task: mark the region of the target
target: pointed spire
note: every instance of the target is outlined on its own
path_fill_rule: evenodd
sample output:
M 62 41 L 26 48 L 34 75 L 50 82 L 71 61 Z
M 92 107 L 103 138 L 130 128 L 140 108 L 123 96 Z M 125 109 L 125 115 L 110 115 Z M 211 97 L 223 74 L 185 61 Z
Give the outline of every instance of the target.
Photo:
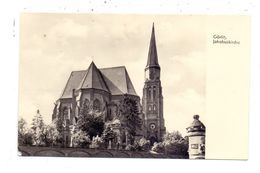
M 160 68 L 158 61 L 157 51 L 156 44 L 155 35 L 154 26 L 154 22 L 152 26 L 152 31 L 151 35 L 150 44 L 149 48 L 148 57 L 146 68 L 152 67 L 156 67 Z

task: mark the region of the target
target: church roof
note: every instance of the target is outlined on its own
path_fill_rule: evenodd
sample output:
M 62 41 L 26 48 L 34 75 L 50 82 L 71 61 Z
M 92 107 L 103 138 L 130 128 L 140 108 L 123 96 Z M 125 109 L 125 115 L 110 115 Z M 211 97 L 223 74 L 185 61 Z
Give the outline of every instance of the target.
M 118 67 L 106 68 L 100 69 L 100 70 L 103 75 L 104 79 L 106 82 L 112 95 L 117 95 L 126 94 L 137 95 L 135 91 L 134 87 L 132 83 L 125 67 L 124 66 L 120 66 Z
M 87 70 L 79 71 L 73 71 L 70 76 L 64 89 L 62 93 L 61 98 L 71 98 L 72 96 L 72 90 L 75 89 L 82 89 L 93 88 L 103 90 L 111 93 L 111 95 L 120 95 L 124 94 L 137 95 L 134 88 L 126 69 L 124 66 L 105 68 L 98 69 L 93 62 L 92 62 Z
M 109 91 L 102 76 L 102 75 L 94 63 L 95 62 L 92 62 L 89 67 L 85 75 L 78 88 L 76 89 L 84 89 L 93 88 L 103 90 L 109 92 Z
M 155 33 L 154 29 L 154 25 L 153 23 L 151 36 L 149 48 L 148 57 L 146 68 L 152 67 L 156 67 L 160 68 L 158 61 L 157 50 L 156 46 Z
M 65 87 L 62 93 L 61 98 L 72 98 L 72 90 L 78 88 L 79 85 L 83 78 L 84 78 L 86 71 L 72 71 Z

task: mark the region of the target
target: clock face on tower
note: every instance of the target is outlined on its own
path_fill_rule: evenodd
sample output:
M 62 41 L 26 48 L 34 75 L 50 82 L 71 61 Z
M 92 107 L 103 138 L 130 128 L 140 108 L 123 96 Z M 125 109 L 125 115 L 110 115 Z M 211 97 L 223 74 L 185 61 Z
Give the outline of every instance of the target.
M 154 130 L 156 126 L 155 125 L 153 122 L 151 125 L 150 123 L 150 129 L 153 130 Z

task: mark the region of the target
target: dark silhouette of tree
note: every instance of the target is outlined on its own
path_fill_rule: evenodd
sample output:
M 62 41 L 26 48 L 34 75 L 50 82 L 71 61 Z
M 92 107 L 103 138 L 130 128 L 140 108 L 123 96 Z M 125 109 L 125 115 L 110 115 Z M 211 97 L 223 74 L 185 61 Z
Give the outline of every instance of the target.
M 58 131 L 56 126 L 55 123 L 51 123 L 50 125 L 46 125 L 44 129 L 44 134 L 43 132 L 44 138 L 43 138 L 45 146 L 50 146 L 52 147 L 57 145 L 61 143 L 61 139 L 62 137 L 60 132 Z
M 90 139 L 92 139 L 94 135 L 95 136 L 101 136 L 104 129 L 104 125 L 103 116 L 101 112 L 89 109 L 89 105 L 88 105 L 84 103 L 81 109 L 80 108 L 80 113 L 78 119 L 77 118 L 76 128 L 85 132 L 89 135 Z
M 111 126 L 112 125 L 108 124 L 103 132 L 102 137 L 101 137 L 104 142 L 105 147 L 107 147 L 109 143 L 109 141 L 111 141 L 115 139 L 116 138 L 116 134 L 111 127 Z
M 53 122 L 53 126 L 56 128 L 57 132 L 55 132 L 59 134 L 56 140 L 56 144 L 55 145 L 61 146 L 63 144 L 64 140 L 62 136 L 64 128 L 64 120 L 62 116 L 60 115 L 59 114 Z
M 142 121 L 140 117 L 139 118 L 139 113 L 137 101 L 127 95 L 124 95 L 124 97 L 121 101 L 119 106 L 119 110 L 121 115 L 121 120 L 126 127 L 127 131 L 129 132 L 130 142 L 132 145 L 134 142 L 134 140 L 136 133 L 138 129 L 141 129 L 142 123 Z
M 28 128 L 27 125 L 26 121 L 22 118 L 20 118 L 18 122 L 18 145 L 32 145 L 33 141 L 32 136 L 32 134 Z

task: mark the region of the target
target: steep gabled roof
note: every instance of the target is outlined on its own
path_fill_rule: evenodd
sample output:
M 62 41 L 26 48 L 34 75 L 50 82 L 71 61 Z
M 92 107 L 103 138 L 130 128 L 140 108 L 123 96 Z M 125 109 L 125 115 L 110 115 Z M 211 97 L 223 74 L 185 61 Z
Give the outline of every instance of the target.
M 72 90 L 75 89 L 84 89 L 91 88 L 100 89 L 111 93 L 111 95 L 119 95 L 126 94 L 135 95 L 137 96 L 136 92 L 125 67 L 124 66 L 114 67 L 109 68 L 97 69 L 97 68 L 94 63 L 91 63 L 88 69 L 83 71 L 73 71 L 70 76 L 60 98 L 72 98 Z
M 85 69 L 84 71 L 72 71 L 68 80 L 64 89 L 62 93 L 61 98 L 72 98 L 72 91 L 73 89 L 77 89 L 79 87 L 80 81 L 82 81 L 83 78 L 86 73 Z
M 125 67 L 124 66 L 120 66 L 118 67 L 104 68 L 100 70 L 104 77 L 104 79 L 111 92 L 112 95 L 129 94 L 133 95 L 137 95 L 135 91 L 134 87 L 132 83 Z
M 103 90 L 109 92 L 109 91 L 106 85 L 102 75 L 94 63 L 95 62 L 92 62 L 89 67 L 86 74 L 85 75 L 78 88 L 76 89 L 86 89 L 91 88 Z

